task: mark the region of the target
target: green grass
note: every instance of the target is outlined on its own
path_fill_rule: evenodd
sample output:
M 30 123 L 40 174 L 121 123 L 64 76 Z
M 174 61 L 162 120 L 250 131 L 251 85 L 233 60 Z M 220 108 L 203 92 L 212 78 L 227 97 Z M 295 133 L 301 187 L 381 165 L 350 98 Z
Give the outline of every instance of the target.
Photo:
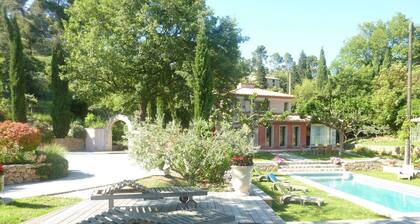
M 397 175 L 397 174 L 392 173 L 388 173 L 381 171 L 352 171 L 355 173 L 361 174 L 369 176 L 375 177 L 392 181 L 415 186 L 420 187 L 420 178 L 410 179 L 412 180 L 403 179 L 399 179 Z
M 338 152 L 317 154 L 315 152 L 311 151 L 301 151 L 297 152 L 290 152 L 290 153 L 303 157 L 307 159 L 317 160 L 321 160 L 325 161 L 330 160 L 331 157 L 339 157 L 343 159 L 350 160 L 354 160 L 367 159 L 376 156 L 375 154 L 366 153 L 362 152 L 343 152 L 341 156 L 338 155 Z
M 33 218 L 38 217 L 58 209 L 62 208 L 66 206 L 72 205 L 80 201 L 80 199 L 74 198 L 69 198 L 49 197 L 43 196 L 45 197 L 34 197 L 14 200 L 13 202 L 7 205 L 0 205 L 0 224 L 17 224 Z
M 357 144 L 370 145 L 389 146 L 404 146 L 404 141 L 402 140 L 397 137 L 391 136 L 378 136 L 380 137 L 376 137 L 367 139 L 361 139 L 357 141 Z M 411 143 L 416 146 L 420 146 L 420 141 L 415 141 Z
M 253 161 L 256 162 L 271 162 L 275 155 L 271 153 L 267 152 L 257 152 L 254 154 L 254 158 Z
M 332 220 L 347 220 L 376 219 L 382 219 L 385 218 L 367 209 L 342 199 L 332 196 L 325 192 L 313 187 L 307 185 L 297 180 L 290 177 L 285 177 L 293 184 L 307 187 L 310 191 L 305 195 L 319 197 L 323 199 L 325 203 L 323 206 L 319 207 L 315 205 L 309 205 L 291 204 L 283 205 L 279 203 L 279 197 L 281 196 L 278 192 L 271 189 L 271 183 L 267 182 L 259 182 L 254 180 L 253 183 L 268 194 L 274 199 L 272 207 L 276 214 L 286 221 L 310 221 L 314 222 Z

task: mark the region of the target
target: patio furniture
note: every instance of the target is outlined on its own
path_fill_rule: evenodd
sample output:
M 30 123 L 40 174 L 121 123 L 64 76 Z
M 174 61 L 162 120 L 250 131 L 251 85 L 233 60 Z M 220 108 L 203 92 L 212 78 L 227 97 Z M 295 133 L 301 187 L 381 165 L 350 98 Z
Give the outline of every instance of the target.
M 324 203 L 323 199 L 317 198 L 318 197 L 313 197 L 301 195 L 286 194 L 288 195 L 281 196 L 280 199 L 280 203 L 283 204 L 294 202 L 301 203 L 299 204 L 304 205 L 308 203 L 312 203 L 317 205 L 317 206 L 321 207 Z
M 325 152 L 325 148 L 324 145 L 320 144 L 319 144 L 316 149 L 316 153 L 317 155 L 322 154 L 326 153 Z
M 321 207 L 324 203 L 323 199 L 317 197 L 313 197 L 304 195 L 293 194 L 285 187 L 281 185 L 280 184 L 278 189 L 281 194 L 279 200 L 281 204 L 286 204 L 292 202 L 297 202 L 301 204 L 302 205 L 304 205 L 308 203 L 312 203 L 317 205 L 317 206 Z
M 267 174 L 268 181 L 269 180 L 273 183 L 272 188 L 275 190 L 279 190 L 280 188 L 280 186 L 284 187 L 291 191 L 300 191 L 307 192 L 308 190 L 307 188 L 300 186 L 293 185 L 288 182 L 279 180 L 276 175 L 272 174 L 274 173 L 271 173 Z
M 332 145 L 327 145 L 325 148 L 325 153 L 330 154 L 332 154 L 334 152 L 333 147 Z
M 193 196 L 203 196 L 207 195 L 207 191 L 194 187 L 171 187 L 151 188 L 147 188 L 131 180 L 127 180 L 114 184 L 110 187 L 105 189 L 101 189 L 94 192 L 91 196 L 91 200 L 109 200 L 109 209 L 112 209 L 114 206 L 114 200 L 121 199 L 136 199 L 151 200 L 162 199 L 168 197 L 179 197 L 180 202 L 182 202 L 178 205 L 182 208 L 193 208 L 197 207 L 197 203 L 193 200 Z
M 406 179 L 410 180 L 415 177 L 415 175 L 414 166 L 412 165 L 403 165 L 401 170 L 399 171 L 398 176 L 399 179 Z
M 121 224 L 125 223 L 130 224 L 152 224 L 156 223 L 163 224 L 185 224 L 189 223 L 193 224 L 198 223 L 214 224 L 223 223 L 229 223 L 235 221 L 235 216 L 229 215 L 212 210 L 205 210 L 201 209 L 191 210 L 182 210 L 162 211 L 157 207 L 127 207 L 115 208 L 97 215 L 79 223 L 80 224 Z

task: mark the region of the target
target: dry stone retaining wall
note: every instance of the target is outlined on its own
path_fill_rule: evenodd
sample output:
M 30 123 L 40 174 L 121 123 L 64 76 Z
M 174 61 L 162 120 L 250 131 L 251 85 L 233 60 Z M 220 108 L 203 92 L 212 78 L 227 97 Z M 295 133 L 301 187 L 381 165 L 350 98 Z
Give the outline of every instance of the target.
M 85 144 L 84 139 L 76 138 L 55 138 L 53 141 L 53 143 L 57 144 L 69 151 L 80 151 L 85 149 Z
M 5 185 L 24 183 L 40 181 L 40 176 L 37 175 L 37 170 L 39 167 L 48 165 L 50 164 L 15 164 L 13 165 L 4 165 L 5 177 Z
M 365 171 L 378 170 L 382 170 L 382 162 L 381 162 L 378 160 L 358 160 L 356 161 L 346 161 L 346 162 L 342 164 L 346 171 Z

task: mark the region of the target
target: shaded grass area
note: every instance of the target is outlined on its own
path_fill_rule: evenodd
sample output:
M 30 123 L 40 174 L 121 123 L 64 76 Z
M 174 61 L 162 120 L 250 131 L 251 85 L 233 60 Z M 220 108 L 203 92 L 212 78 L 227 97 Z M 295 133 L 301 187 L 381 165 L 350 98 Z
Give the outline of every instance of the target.
M 154 175 L 156 176 L 151 176 L 137 180 L 138 183 L 146 187 L 151 188 L 166 187 L 177 186 L 182 187 L 195 186 L 204 189 L 208 191 L 216 192 L 229 191 L 229 188 L 227 184 L 220 184 L 218 185 L 206 183 L 198 183 L 194 185 L 194 184 L 189 183 L 184 179 L 180 176 L 176 175 L 172 176 L 164 176 Z
M 358 174 L 360 174 L 375 177 L 392 181 L 415 186 L 420 187 L 420 178 L 410 179 L 412 180 L 403 179 L 399 179 L 397 175 L 397 174 L 392 173 L 388 173 L 381 171 L 351 171 Z
M 43 196 L 41 197 L 34 197 L 19 199 L 14 200 L 13 202 L 7 205 L 0 205 L 0 224 L 16 224 L 21 223 L 30 219 L 41 216 L 58 209 L 62 208 L 66 206 L 72 205 L 80 201 L 80 199 L 74 198 L 64 198 Z
M 258 152 L 254 153 L 254 156 L 253 161 L 256 162 L 271 162 L 272 160 L 275 156 L 274 154 L 267 152 Z
M 272 207 L 276 214 L 286 221 L 311 221 L 344 220 L 378 219 L 382 219 L 383 217 L 365 208 L 359 206 L 348 201 L 332 196 L 325 192 L 313 187 L 307 185 L 295 179 L 285 176 L 292 184 L 306 187 L 310 190 L 305 194 L 309 196 L 319 197 L 323 199 L 325 203 L 323 206 L 319 207 L 315 205 L 309 205 L 291 204 L 283 205 L 279 203 L 280 193 L 271 189 L 271 183 L 267 182 L 259 182 L 254 179 L 253 183 L 273 198 L 273 203 Z
M 339 156 L 337 150 L 336 152 L 324 153 L 317 153 L 313 151 L 299 151 L 297 152 L 289 152 L 292 154 L 303 157 L 307 159 L 317 160 L 321 160 L 325 161 L 330 160 L 331 157 L 339 157 L 343 159 L 350 160 L 358 160 L 371 158 L 376 156 L 376 154 L 370 151 L 366 151 L 356 152 L 352 151 L 348 152 L 347 151 L 343 152 L 341 156 Z

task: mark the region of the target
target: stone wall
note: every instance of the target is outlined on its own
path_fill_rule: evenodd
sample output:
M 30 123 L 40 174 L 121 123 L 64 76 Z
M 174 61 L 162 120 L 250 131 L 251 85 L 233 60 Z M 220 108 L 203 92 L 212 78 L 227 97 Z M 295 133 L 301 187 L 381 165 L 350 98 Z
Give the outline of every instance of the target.
M 382 170 L 382 162 L 378 159 L 370 159 L 368 160 L 364 160 L 350 161 L 346 161 L 346 162 L 342 164 L 346 171 L 365 171 L 378 170 Z
M 26 183 L 31 182 L 35 182 L 40 180 L 40 178 L 37 174 L 37 169 L 41 166 L 50 165 L 48 164 L 17 164 L 13 165 L 4 165 L 5 179 L 5 183 L 6 185 L 13 184 Z
M 57 144 L 63 147 L 68 151 L 80 151 L 85 149 L 85 144 L 84 139 L 76 138 L 55 138 L 53 141 L 53 143 Z

